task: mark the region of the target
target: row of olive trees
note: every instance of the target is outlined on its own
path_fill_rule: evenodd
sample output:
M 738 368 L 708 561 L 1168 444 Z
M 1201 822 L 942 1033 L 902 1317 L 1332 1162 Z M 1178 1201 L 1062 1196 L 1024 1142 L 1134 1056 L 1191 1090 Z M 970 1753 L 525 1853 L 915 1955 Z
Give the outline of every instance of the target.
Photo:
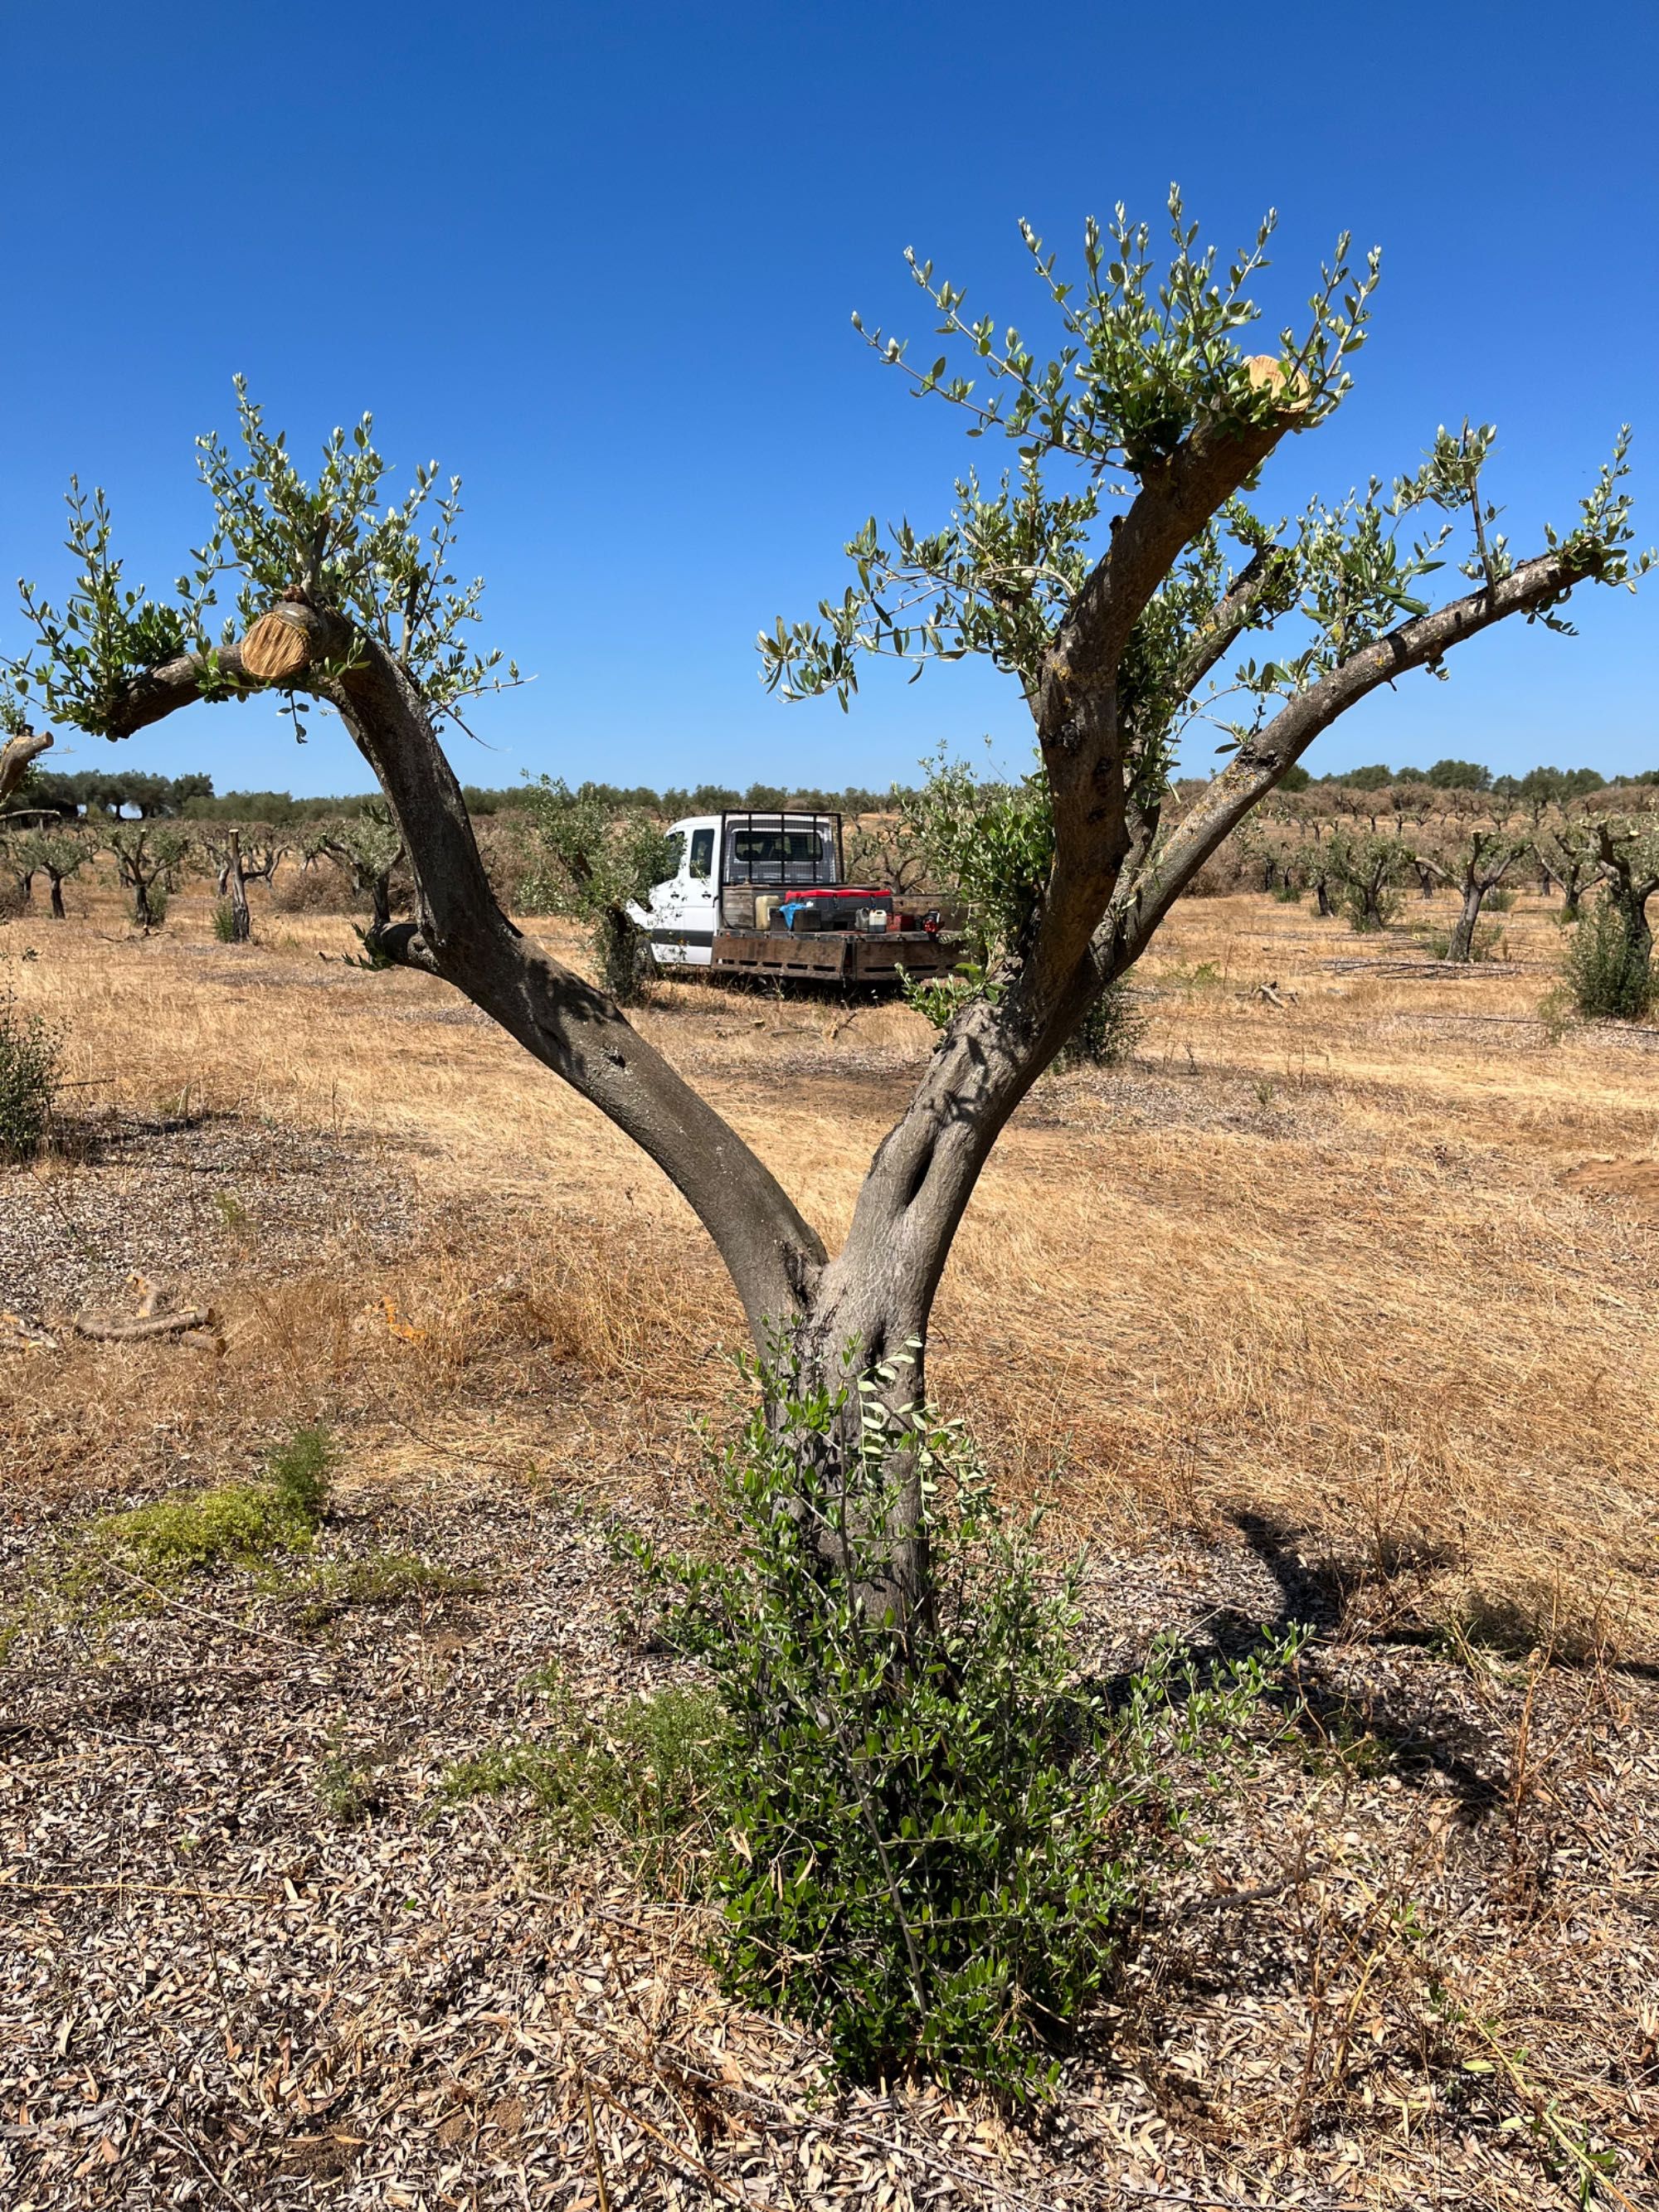
M 270 890 L 283 863 L 296 848 L 265 823 L 189 825 L 165 818 L 64 823 L 29 820 L 27 810 L 18 809 L 16 827 L 0 817 L 0 862 L 9 883 L 9 906 L 20 912 L 30 903 L 37 878 L 48 884 L 52 919 L 66 920 L 64 885 L 105 858 L 130 899 L 135 924 L 145 931 L 157 927 L 165 916 L 168 896 L 192 874 L 214 880 L 218 900 L 215 926 L 230 941 L 246 942 L 252 932 L 247 887 L 259 882 Z M 368 908 L 377 927 L 391 919 L 392 879 L 404 856 L 403 842 L 383 805 L 371 801 L 359 814 L 307 824 L 297 850 L 305 868 L 324 860 L 340 870 L 353 899 Z
M 1535 865 L 1540 895 L 1559 889 L 1564 921 L 1577 921 L 1589 893 L 1598 889 L 1620 917 L 1636 961 L 1646 963 L 1653 943 L 1647 903 L 1659 888 L 1659 812 L 1608 813 L 1604 802 L 1632 795 L 1618 790 L 1594 793 L 1598 805 L 1543 818 L 1477 792 L 1474 819 L 1467 808 L 1426 810 L 1425 828 L 1409 835 L 1398 814 L 1389 830 L 1360 828 L 1372 791 L 1358 793 L 1359 806 L 1307 808 L 1308 793 L 1265 808 L 1235 837 L 1226 884 L 1297 899 L 1311 895 L 1322 918 L 1341 916 L 1357 932 L 1381 931 L 1398 916 L 1402 888 L 1413 884 L 1425 901 L 1446 890 L 1458 896 L 1458 915 L 1437 949 L 1444 960 L 1464 964 L 1480 957 L 1482 910 L 1510 901 L 1522 864 Z M 1050 830 L 1035 779 L 1020 785 L 981 781 L 960 764 L 942 761 L 921 790 L 907 795 L 896 825 L 866 844 L 890 872 L 920 867 L 931 890 L 961 902 L 974 919 L 975 961 L 1017 933 Z M 961 977 L 948 991 L 933 993 L 929 1012 L 957 1003 L 969 986 Z
M 1487 902 L 1510 902 L 1504 879 L 1530 854 L 1563 890 L 1559 919 L 1574 926 L 1564 963 L 1570 999 L 1584 1017 L 1641 1019 L 1659 998 L 1650 903 L 1659 893 L 1659 825 L 1614 819 L 1577 823 L 1547 845 L 1501 830 L 1474 830 L 1453 853 L 1437 855 L 1390 834 L 1338 832 L 1267 864 L 1270 888 L 1289 899 L 1313 892 L 1322 915 L 1342 914 L 1356 931 L 1381 930 L 1397 915 L 1401 886 L 1415 877 L 1425 898 L 1443 885 L 1459 895 L 1459 912 L 1449 933 L 1432 945 L 1442 958 L 1457 963 L 1479 959 L 1490 947 L 1480 918 Z
M 1354 827 L 1282 813 L 1277 823 L 1263 823 L 1239 860 L 1263 890 L 1296 897 L 1311 892 L 1322 915 L 1341 913 L 1357 930 L 1379 930 L 1397 914 L 1401 888 L 1414 882 L 1425 900 L 1441 888 L 1456 891 L 1462 903 L 1443 956 L 1458 963 L 1473 958 L 1483 906 L 1528 861 L 1535 866 L 1540 895 L 1559 890 L 1564 922 L 1578 921 L 1589 892 L 1596 890 L 1619 915 L 1635 957 L 1646 962 L 1654 942 L 1648 903 L 1659 890 L 1659 816 L 1594 811 L 1534 825 L 1518 825 L 1512 816 L 1407 837 L 1401 828 L 1364 832 Z
M 1602 823 L 1638 836 L 1659 828 L 1659 789 L 1644 781 L 1583 790 L 1565 775 L 1550 781 L 1525 779 L 1515 789 L 1437 788 L 1418 780 L 1352 786 L 1324 782 L 1291 793 L 1276 791 L 1221 865 L 1213 866 L 1200 889 L 1278 888 L 1282 870 L 1304 862 L 1305 848 L 1330 839 L 1391 836 L 1444 867 L 1477 834 L 1497 843 L 1522 842 L 1528 848 L 1540 896 L 1559 888 L 1572 910 L 1577 889 L 1594 878 L 1600 863 L 1596 832 Z M 1413 860 L 1425 896 L 1435 878 Z

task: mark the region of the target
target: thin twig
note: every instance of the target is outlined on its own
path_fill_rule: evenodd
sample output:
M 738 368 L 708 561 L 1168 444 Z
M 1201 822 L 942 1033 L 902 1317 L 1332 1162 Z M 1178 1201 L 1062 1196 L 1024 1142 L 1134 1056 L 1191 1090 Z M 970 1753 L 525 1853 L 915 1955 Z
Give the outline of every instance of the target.
M 585 2073 L 582 2077 L 582 2094 L 597 2188 L 599 2212 L 610 2212 L 608 2191 L 602 2155 L 598 2137 L 589 2083 Z
M 186 2136 L 175 2135 L 170 2130 L 158 2128 L 156 2131 L 164 2140 L 186 2153 L 236 2212 L 247 2212 L 246 2201 L 235 2194 Z
M 134 1571 L 112 1561 L 107 1563 L 112 1571 L 155 1596 L 163 1606 L 186 1618 L 210 1622 L 240 1635 L 252 1635 L 294 1651 L 309 1652 L 313 1648 L 298 1640 L 245 1621 L 238 1622 L 207 1608 L 188 1605 Z
M 116 1342 L 144 1341 L 190 1331 L 210 1329 L 212 1322 L 211 1309 L 190 1307 L 172 1313 L 156 1314 L 126 1321 L 100 1318 L 85 1307 L 74 1317 L 73 1327 L 78 1334 L 97 1340 Z
M 676 2142 L 645 2117 L 614 2096 L 602 2082 L 593 2085 L 602 2100 L 627 2121 L 637 2126 L 708 2184 L 743 2205 L 754 2207 L 754 2212 L 781 2212 L 782 2209 L 753 2199 Z M 592 2130 L 592 2104 L 588 2101 L 589 2128 Z M 584 2097 L 589 2099 L 589 2087 L 584 2077 Z M 605 2200 L 601 2194 L 602 2212 Z
M 198 1885 L 159 1885 L 131 1881 L 94 1882 L 70 1884 L 33 1881 L 0 1876 L 0 1892 L 65 1895 L 111 1893 L 183 1897 L 201 1900 L 205 1897 L 222 1902 L 275 1903 L 275 1892 L 203 1892 Z

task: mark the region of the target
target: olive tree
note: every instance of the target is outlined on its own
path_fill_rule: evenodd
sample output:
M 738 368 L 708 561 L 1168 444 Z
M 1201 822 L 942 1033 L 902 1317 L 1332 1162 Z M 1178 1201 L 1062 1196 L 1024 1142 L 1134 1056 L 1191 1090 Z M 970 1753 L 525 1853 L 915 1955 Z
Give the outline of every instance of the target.
M 1445 863 L 1419 854 L 1416 863 L 1458 890 L 1462 902 L 1443 957 L 1449 963 L 1468 963 L 1475 958 L 1476 933 L 1485 898 L 1501 885 L 1510 869 L 1533 849 L 1531 839 L 1498 829 L 1477 829 L 1470 833 Z
M 156 925 L 165 915 L 167 895 L 175 886 L 191 852 L 191 841 L 187 832 L 176 825 L 143 821 L 121 821 L 105 832 L 104 842 L 115 861 L 119 881 L 131 892 L 135 921 L 145 933 Z
M 1279 523 L 1246 500 L 1282 439 L 1316 433 L 1341 402 L 1371 307 L 1376 259 L 1355 274 L 1344 240 L 1315 289 L 1310 315 L 1266 353 L 1243 350 L 1272 224 L 1228 267 L 1202 250 L 1172 193 L 1173 246 L 1158 269 L 1145 226 L 1088 224 L 1076 282 L 1024 231 L 1052 343 L 1032 348 L 911 257 L 945 348 L 924 370 L 898 340 L 870 334 L 877 355 L 923 399 L 955 410 L 971 440 L 1007 441 L 1011 468 L 990 483 L 969 471 L 935 530 L 865 524 L 848 544 L 853 579 L 813 617 L 762 633 L 763 674 L 784 696 L 853 695 L 863 661 L 986 658 L 1018 687 L 1031 718 L 1043 830 L 1030 902 L 991 971 L 945 1028 L 908 1104 L 876 1150 L 843 1243 L 832 1255 L 769 1166 L 599 990 L 516 928 L 494 897 L 441 732 L 483 690 L 513 677 L 465 642 L 480 593 L 449 569 L 459 491 L 423 468 L 406 498 L 389 502 L 368 421 L 331 437 L 311 484 L 243 394 L 240 455 L 211 437 L 200 447 L 214 529 L 173 604 L 158 607 L 121 585 L 100 502 L 70 507 L 79 581 L 64 612 L 29 592 L 36 643 L 22 678 L 52 713 L 121 738 L 186 707 L 274 687 L 296 709 L 318 700 L 337 712 L 377 778 L 410 855 L 415 911 L 373 933 L 383 957 L 448 981 L 636 1142 L 681 1191 L 720 1250 L 757 1340 L 815 1376 L 854 1372 L 898 1416 L 923 1393 L 922 1349 L 943 1266 L 975 1186 L 1007 1120 L 1110 986 L 1135 963 L 1194 873 L 1345 711 L 1419 669 L 1439 675 L 1454 647 L 1511 617 L 1562 629 L 1561 604 L 1581 585 L 1624 583 L 1647 564 L 1632 555 L 1623 432 L 1571 526 L 1522 559 L 1496 533 L 1480 484 L 1492 433 L 1439 433 L 1422 466 Z M 888 1601 L 925 1625 L 929 1589 L 921 1455 L 891 1508 Z M 1226 693 L 1237 704 L 1224 763 L 1176 821 L 1164 818 L 1177 732 Z M 1460 529 L 1465 590 L 1431 605 L 1423 586 Z M 1284 628 L 1274 657 L 1222 666 L 1252 632 Z M 235 578 L 236 616 L 216 640 L 208 627 L 217 585 Z
M 404 836 L 384 805 L 370 802 L 356 815 L 324 822 L 307 830 L 301 842 L 306 860 L 329 858 L 347 874 L 355 897 L 368 899 L 373 917 L 373 930 L 382 931 L 392 923 L 392 876 L 407 854 Z
M 20 842 L 21 855 L 31 870 L 46 875 L 50 887 L 50 911 L 53 920 L 66 920 L 62 886 L 94 858 L 94 848 L 88 840 L 73 829 L 53 830 L 42 827 L 27 833 Z
M 534 841 L 534 860 L 521 884 L 521 898 L 531 910 L 555 913 L 586 924 L 597 975 L 605 990 L 619 1004 L 631 1004 L 641 996 L 641 965 L 647 955 L 646 934 L 629 913 L 656 884 L 674 872 L 672 851 L 660 821 L 645 808 L 613 803 L 591 781 L 574 791 L 562 780 L 544 777 L 529 799 L 528 813 Z
M 1355 932 L 1382 931 L 1397 913 L 1398 902 L 1394 895 L 1417 857 L 1398 836 L 1373 833 L 1364 836 L 1339 830 L 1330 839 L 1325 855 L 1329 880 L 1336 885 L 1340 908 Z
M 1620 916 L 1632 958 L 1645 966 L 1652 955 L 1653 932 L 1647 908 L 1659 889 L 1659 827 L 1650 822 L 1607 818 L 1594 824 L 1601 878 L 1608 903 Z
M 216 825 L 197 833 L 198 848 L 204 866 L 214 874 L 218 895 L 228 922 L 230 942 L 246 943 L 252 937 L 252 919 L 246 893 L 246 872 L 242 848 L 242 832 L 238 825 Z
M 1602 866 L 1597 823 L 1593 819 L 1565 819 L 1534 831 L 1534 844 L 1546 884 L 1553 880 L 1563 891 L 1562 922 L 1572 922 L 1581 919 L 1583 898 L 1587 886 L 1597 880 Z
M 268 890 L 273 886 L 276 872 L 291 848 L 270 825 L 263 823 L 243 824 L 240 830 L 241 872 L 246 882 L 262 881 Z
M 27 851 L 27 840 L 23 833 L 0 831 L 0 869 L 9 880 L 9 885 L 3 894 L 3 908 L 8 916 L 22 915 L 28 908 L 32 899 L 33 879 L 38 865 Z

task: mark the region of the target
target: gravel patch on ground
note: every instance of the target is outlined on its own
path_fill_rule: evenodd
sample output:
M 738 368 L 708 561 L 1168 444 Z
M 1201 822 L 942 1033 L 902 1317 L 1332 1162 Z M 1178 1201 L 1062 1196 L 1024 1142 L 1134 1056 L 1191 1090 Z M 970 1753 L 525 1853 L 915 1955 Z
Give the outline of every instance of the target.
M 131 1272 L 179 1284 L 196 1297 L 255 1256 L 263 1273 L 283 1273 L 344 1239 L 387 1255 L 411 1237 L 417 1219 L 414 1183 L 371 1140 L 230 1117 L 163 1119 L 123 1114 L 68 1127 L 59 1152 L 32 1165 L 0 1170 L 0 1308 L 34 1324 L 62 1324 L 83 1302 L 118 1297 Z
M 665 1666 L 617 1632 L 617 1571 L 592 1518 L 522 1484 L 447 1469 L 346 1487 L 321 1540 L 329 1558 L 413 1553 L 472 1585 L 307 1625 L 294 1597 L 241 1576 L 198 1583 L 130 1618 L 25 1619 L 0 1676 L 0 2197 L 15 2212 L 150 2207 L 587 2207 L 1000 2208 L 1524 2206 L 1577 2203 L 1571 2141 L 1614 2156 L 1624 2203 L 1651 2202 L 1659 2107 L 1659 2019 L 1638 2027 L 1656 1980 L 1658 1774 L 1651 1684 L 1480 1657 L 1468 1665 L 1396 1642 L 1264 1526 L 1235 1546 L 1102 1558 L 1093 1571 L 1085 1665 L 1110 1674 L 1138 1660 L 1152 1630 L 1176 1625 L 1196 1650 L 1235 1649 L 1291 1617 L 1318 1626 L 1301 1675 L 1307 1716 L 1156 1905 L 1128 1978 L 1036 2130 L 927 2086 L 838 2089 L 811 2038 L 724 2002 L 707 1964 L 707 1917 L 646 1894 L 616 1866 L 550 1859 L 511 1797 L 451 1803 L 437 1787 L 451 1762 L 547 1723 L 532 1675 L 552 1661 L 584 1704 L 650 1686 Z M 39 1534 L 18 1515 L 0 1548 L 14 1598 Z

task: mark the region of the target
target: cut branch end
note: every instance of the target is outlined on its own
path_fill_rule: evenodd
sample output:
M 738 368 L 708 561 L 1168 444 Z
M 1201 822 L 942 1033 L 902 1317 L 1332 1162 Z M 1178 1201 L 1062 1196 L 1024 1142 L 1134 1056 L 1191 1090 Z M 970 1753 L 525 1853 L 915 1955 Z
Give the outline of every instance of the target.
M 261 681 L 276 684 L 291 683 L 305 672 L 312 659 L 313 645 L 301 623 L 279 607 L 261 616 L 249 631 L 240 650 L 244 672 Z

